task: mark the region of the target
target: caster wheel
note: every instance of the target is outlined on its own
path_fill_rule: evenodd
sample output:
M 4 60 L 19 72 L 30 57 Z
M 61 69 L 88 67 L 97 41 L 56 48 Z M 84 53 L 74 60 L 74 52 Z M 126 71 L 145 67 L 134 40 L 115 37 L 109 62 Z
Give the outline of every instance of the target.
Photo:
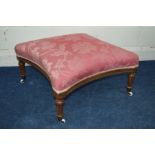
M 66 121 L 67 120 L 63 119 L 62 118 L 61 123 L 65 123 Z
M 58 118 L 58 121 L 62 123 L 65 123 L 66 121 L 63 117 L 62 119 Z
M 133 92 L 128 92 L 129 97 L 130 96 L 133 96 Z
M 20 79 L 20 83 L 23 84 L 24 83 L 24 79 Z

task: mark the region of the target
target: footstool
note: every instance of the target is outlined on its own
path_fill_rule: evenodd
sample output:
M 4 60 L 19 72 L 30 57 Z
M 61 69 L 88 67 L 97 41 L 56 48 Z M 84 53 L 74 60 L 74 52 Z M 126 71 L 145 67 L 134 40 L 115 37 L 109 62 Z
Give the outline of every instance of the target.
M 77 34 L 72 34 L 53 37 L 36 40 L 23 43 L 21 43 L 15 46 L 16 55 L 19 62 L 19 69 L 21 78 L 20 82 L 23 83 L 26 77 L 25 64 L 26 63 L 30 64 L 40 70 L 47 78 L 50 82 L 53 92 L 55 98 L 56 108 L 56 113 L 57 117 L 61 122 L 65 122 L 63 110 L 64 102 L 65 97 L 72 92 L 72 91 L 85 84 L 98 79 L 115 74 L 126 73 L 128 74 L 127 91 L 129 96 L 132 96 L 133 94 L 131 90 L 133 81 L 139 64 L 139 60 L 138 56 L 134 53 L 111 44 L 84 33 L 79 33 Z

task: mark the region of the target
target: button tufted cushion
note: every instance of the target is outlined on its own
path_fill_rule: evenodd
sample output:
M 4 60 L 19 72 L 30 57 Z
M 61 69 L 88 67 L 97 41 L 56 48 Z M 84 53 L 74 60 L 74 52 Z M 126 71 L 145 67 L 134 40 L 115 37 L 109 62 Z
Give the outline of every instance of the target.
M 103 41 L 93 37 L 86 34 L 80 34 L 72 34 L 60 36 L 53 37 L 32 41 L 27 42 L 16 45 L 15 49 L 17 56 L 27 59 L 31 61 L 39 66 L 47 73 L 50 79 L 53 89 L 58 93 L 64 92 L 76 83 L 83 79 L 99 73 L 120 68 L 132 68 L 138 66 L 139 61 L 138 56 L 134 53 L 116 46 Z

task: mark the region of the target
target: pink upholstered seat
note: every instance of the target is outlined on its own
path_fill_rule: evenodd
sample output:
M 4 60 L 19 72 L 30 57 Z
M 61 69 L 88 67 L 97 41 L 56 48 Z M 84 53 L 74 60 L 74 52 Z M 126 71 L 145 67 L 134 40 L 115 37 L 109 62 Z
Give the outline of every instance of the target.
M 38 65 L 47 73 L 50 78 L 53 89 L 58 93 L 64 92 L 68 89 L 73 85 L 83 79 L 99 73 L 120 68 L 132 68 L 138 66 L 139 61 L 138 56 L 134 53 L 129 51 L 100 40 L 86 34 L 69 34 L 71 35 L 66 35 L 48 38 L 32 41 L 27 42 L 16 45 L 15 49 L 17 56 L 27 59 Z

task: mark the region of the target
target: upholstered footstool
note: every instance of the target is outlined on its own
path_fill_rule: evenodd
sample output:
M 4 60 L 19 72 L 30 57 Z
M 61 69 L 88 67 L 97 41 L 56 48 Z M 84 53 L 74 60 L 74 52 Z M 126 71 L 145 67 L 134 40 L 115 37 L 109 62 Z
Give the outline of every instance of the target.
M 128 74 L 127 91 L 129 96 L 132 96 L 133 94 L 131 90 L 133 81 L 138 67 L 139 61 L 138 56 L 134 53 L 116 46 L 103 41 L 86 34 L 78 33 L 80 34 L 72 34 L 41 39 L 18 44 L 15 48 L 17 58 L 19 62 L 19 67 L 21 79 L 20 83 L 23 83 L 26 76 L 25 63 L 30 64 L 38 69 L 47 77 L 50 82 L 53 92 L 55 98 L 56 108 L 56 114 L 59 121 L 65 122 L 63 110 L 64 102 L 65 97 L 74 90 L 83 85 L 94 80 L 115 74 L 126 73 Z

